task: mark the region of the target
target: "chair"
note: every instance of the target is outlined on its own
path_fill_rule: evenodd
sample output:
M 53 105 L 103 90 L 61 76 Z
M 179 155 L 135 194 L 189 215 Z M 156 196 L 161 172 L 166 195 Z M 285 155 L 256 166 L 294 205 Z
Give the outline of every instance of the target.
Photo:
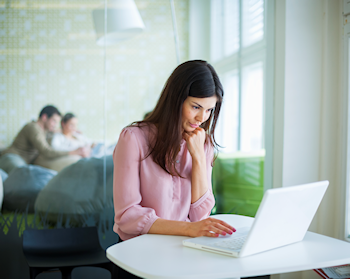
M 61 271 L 63 279 L 70 279 L 72 270 L 76 267 L 90 266 L 108 269 L 111 273 L 112 279 L 117 271 L 114 264 L 106 258 L 106 252 L 101 248 L 96 227 L 82 227 L 84 228 L 48 229 L 36 230 L 32 229 L 23 231 L 23 252 L 28 264 L 30 268 L 30 278 L 35 279 L 37 275 L 43 272 L 58 269 Z

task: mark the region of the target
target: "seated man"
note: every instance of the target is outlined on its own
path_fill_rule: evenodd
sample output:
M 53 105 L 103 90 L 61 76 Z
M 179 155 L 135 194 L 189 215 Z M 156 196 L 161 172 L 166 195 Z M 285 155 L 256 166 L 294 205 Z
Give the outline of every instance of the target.
M 45 106 L 42 110 L 37 121 L 33 121 L 25 125 L 17 135 L 11 146 L 4 150 L 0 158 L 0 168 L 9 173 L 13 168 L 32 163 L 37 158 L 39 154 L 43 157 L 48 159 L 52 159 L 67 155 L 78 155 L 84 157 L 87 155 L 84 148 L 79 148 L 73 151 L 67 152 L 54 150 L 47 141 L 47 136 L 49 133 L 54 131 L 61 118 L 61 115 L 57 108 L 53 106 Z

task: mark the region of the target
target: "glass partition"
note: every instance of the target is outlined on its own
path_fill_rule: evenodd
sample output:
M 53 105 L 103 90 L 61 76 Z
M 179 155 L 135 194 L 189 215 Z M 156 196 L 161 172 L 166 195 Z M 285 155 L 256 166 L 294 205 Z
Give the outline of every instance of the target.
M 145 27 L 143 31 L 129 38 L 112 44 L 99 38 L 110 29 L 97 32 L 93 14 L 96 9 L 107 15 L 107 28 L 110 4 L 114 1 L 86 0 L 61 1 L 10 0 L 0 2 L 0 147 L 2 152 L 12 144 L 17 135 L 26 124 L 38 120 L 40 111 L 48 104 L 57 107 L 61 114 L 73 113 L 77 121 L 73 123 L 76 138 L 81 137 L 89 147 L 87 159 L 76 155 L 51 158 L 37 157 L 21 168 L 14 169 L 15 175 L 0 171 L 4 194 L 0 216 L 0 270 L 10 278 L 25 278 L 28 274 L 21 248 L 21 237 L 24 229 L 59 228 L 98 225 L 101 245 L 105 248 L 118 240 L 118 236 L 113 232 L 113 201 L 112 195 L 113 167 L 112 154 L 122 129 L 135 121 L 142 120 L 145 114 L 153 109 L 168 77 L 178 64 L 175 41 L 178 42 L 180 64 L 190 59 L 190 38 L 195 35 L 191 29 L 191 0 L 175 0 L 173 12 L 170 0 L 136 0 L 130 2 L 135 3 Z M 242 6 L 243 0 L 214 0 L 210 2 L 209 28 L 204 31 L 212 37 L 202 48 L 209 48 L 210 56 L 201 58 L 209 61 L 220 75 L 225 91 L 225 99 L 216 133 L 217 142 L 224 147 L 213 168 L 213 183 L 216 205 L 213 213 L 234 213 L 254 216 L 262 195 L 264 168 L 264 119 L 265 49 L 265 1 L 249 1 L 249 6 Z M 52 144 L 55 134 L 47 133 L 47 143 Z M 58 122 L 53 132 L 62 134 L 62 127 Z M 17 262 L 24 268 L 14 268 L 11 262 Z M 82 271 L 75 278 L 87 275 Z M 174 29 L 178 36 L 176 41 Z

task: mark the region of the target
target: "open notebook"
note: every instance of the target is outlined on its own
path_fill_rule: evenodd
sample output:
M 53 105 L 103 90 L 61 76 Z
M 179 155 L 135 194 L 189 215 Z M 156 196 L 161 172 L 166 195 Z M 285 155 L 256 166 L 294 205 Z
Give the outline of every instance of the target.
M 235 227 L 235 224 L 230 224 L 238 230 L 233 235 L 223 236 L 217 238 L 205 237 L 198 237 L 184 240 L 183 245 L 190 247 L 221 254 L 236 257 L 243 257 L 301 241 L 304 237 L 324 195 L 329 183 L 327 180 L 313 183 L 267 190 L 263 198 L 251 227 L 239 228 Z

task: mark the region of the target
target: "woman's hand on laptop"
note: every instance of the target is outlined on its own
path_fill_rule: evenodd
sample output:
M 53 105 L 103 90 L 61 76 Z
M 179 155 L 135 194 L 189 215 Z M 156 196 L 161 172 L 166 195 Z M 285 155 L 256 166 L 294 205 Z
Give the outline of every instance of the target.
M 225 222 L 224 221 L 209 217 L 209 218 L 200 221 L 194 222 L 189 223 L 188 230 L 188 235 L 192 237 L 204 236 L 213 237 L 217 237 L 220 235 L 224 235 L 231 234 L 236 231 L 236 229 Z

